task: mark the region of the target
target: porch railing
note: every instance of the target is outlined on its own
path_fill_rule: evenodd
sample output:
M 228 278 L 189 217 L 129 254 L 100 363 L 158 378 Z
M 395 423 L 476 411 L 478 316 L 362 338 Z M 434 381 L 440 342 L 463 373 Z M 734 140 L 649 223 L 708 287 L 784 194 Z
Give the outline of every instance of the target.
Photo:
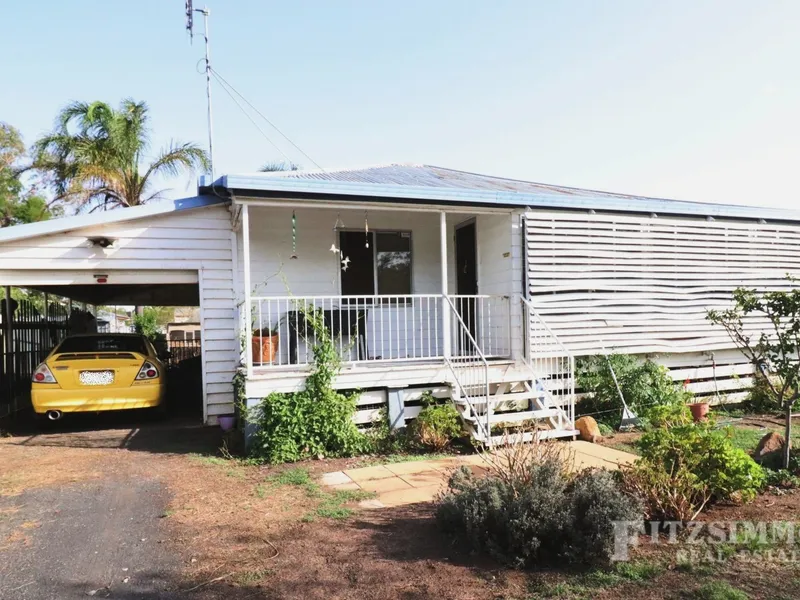
M 511 352 L 510 302 L 508 296 L 449 296 L 454 308 L 445 310 L 440 294 L 413 294 L 409 295 L 330 296 L 287 296 L 253 297 L 251 306 L 252 330 L 251 345 L 253 367 L 260 368 L 303 366 L 313 362 L 314 329 L 306 317 L 309 310 L 321 314 L 343 361 L 347 363 L 408 362 L 444 359 L 446 345 L 453 356 L 474 354 L 474 349 L 466 338 L 464 331 L 470 332 L 486 357 L 509 357 Z M 444 342 L 444 319 L 451 319 L 449 345 Z M 454 326 L 457 316 L 464 322 L 464 327 Z
M 559 422 L 558 427 L 562 429 L 567 425 L 574 428 L 575 412 L 574 400 L 575 396 L 575 359 L 571 351 L 562 343 L 537 311 L 530 300 L 521 297 L 523 312 L 523 321 L 528 326 L 528 335 L 524 336 L 525 349 L 524 357 L 536 378 L 534 384 L 542 390 L 549 404 L 563 408 L 564 414 L 558 417 L 560 422 L 565 415 L 569 424 Z

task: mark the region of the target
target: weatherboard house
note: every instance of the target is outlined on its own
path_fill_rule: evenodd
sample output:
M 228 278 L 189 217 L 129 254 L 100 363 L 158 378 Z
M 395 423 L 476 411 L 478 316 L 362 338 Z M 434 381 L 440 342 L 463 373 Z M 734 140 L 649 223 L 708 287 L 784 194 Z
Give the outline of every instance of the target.
M 740 398 L 753 371 L 722 330 L 705 321 L 706 309 L 727 305 L 737 285 L 776 290 L 789 285 L 784 275 L 800 271 L 800 211 L 674 201 L 531 183 L 423 165 L 394 164 L 360 169 L 229 175 L 201 182 L 197 197 L 0 229 L 0 286 L 32 288 L 91 304 L 198 306 L 202 342 L 203 420 L 209 424 L 234 411 L 233 375 L 242 368 L 245 396 L 251 405 L 271 392 L 301 389 L 311 364 L 311 338 L 301 307 L 316 307 L 334 336 L 344 363 L 336 387 L 362 390 L 356 420 L 366 425 L 385 407 L 395 427 L 416 416 L 423 391 L 452 399 L 475 437 L 489 442 L 495 422 L 541 421 L 550 437 L 574 435 L 575 358 L 608 350 L 654 357 L 699 396 Z

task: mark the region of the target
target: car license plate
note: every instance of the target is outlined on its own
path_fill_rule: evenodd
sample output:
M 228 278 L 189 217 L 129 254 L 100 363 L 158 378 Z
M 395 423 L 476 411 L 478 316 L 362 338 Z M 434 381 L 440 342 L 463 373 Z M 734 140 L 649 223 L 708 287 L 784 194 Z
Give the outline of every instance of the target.
M 110 370 L 106 370 L 104 371 L 81 371 L 79 375 L 80 383 L 83 385 L 108 385 L 114 382 L 114 371 Z

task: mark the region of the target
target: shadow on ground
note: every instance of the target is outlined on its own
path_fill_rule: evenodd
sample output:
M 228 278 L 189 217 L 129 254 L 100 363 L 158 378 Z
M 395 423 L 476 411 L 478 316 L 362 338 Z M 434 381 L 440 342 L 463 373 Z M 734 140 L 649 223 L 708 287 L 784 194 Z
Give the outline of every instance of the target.
M 4 431 L 17 439 L 9 443 L 25 446 L 79 448 L 116 448 L 153 453 L 183 453 L 216 454 L 223 443 L 223 434 L 219 428 L 202 425 L 198 419 L 182 417 L 155 418 L 151 413 L 140 410 L 85 414 L 69 414 L 55 422 L 38 423 L 32 415 L 20 415 L 15 420 L 4 425 Z

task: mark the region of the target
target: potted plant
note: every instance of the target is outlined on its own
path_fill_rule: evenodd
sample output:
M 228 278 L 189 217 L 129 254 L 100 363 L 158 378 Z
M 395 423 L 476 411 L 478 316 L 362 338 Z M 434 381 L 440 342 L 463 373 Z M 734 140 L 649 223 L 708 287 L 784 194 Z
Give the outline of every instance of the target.
M 218 415 L 218 422 L 223 432 L 227 432 L 232 430 L 234 428 L 236 419 L 235 415 L 230 414 L 228 415 Z
M 257 329 L 253 328 L 251 344 L 253 360 L 254 364 L 272 364 L 279 349 L 279 337 L 278 330 L 273 327 L 264 327 Z

